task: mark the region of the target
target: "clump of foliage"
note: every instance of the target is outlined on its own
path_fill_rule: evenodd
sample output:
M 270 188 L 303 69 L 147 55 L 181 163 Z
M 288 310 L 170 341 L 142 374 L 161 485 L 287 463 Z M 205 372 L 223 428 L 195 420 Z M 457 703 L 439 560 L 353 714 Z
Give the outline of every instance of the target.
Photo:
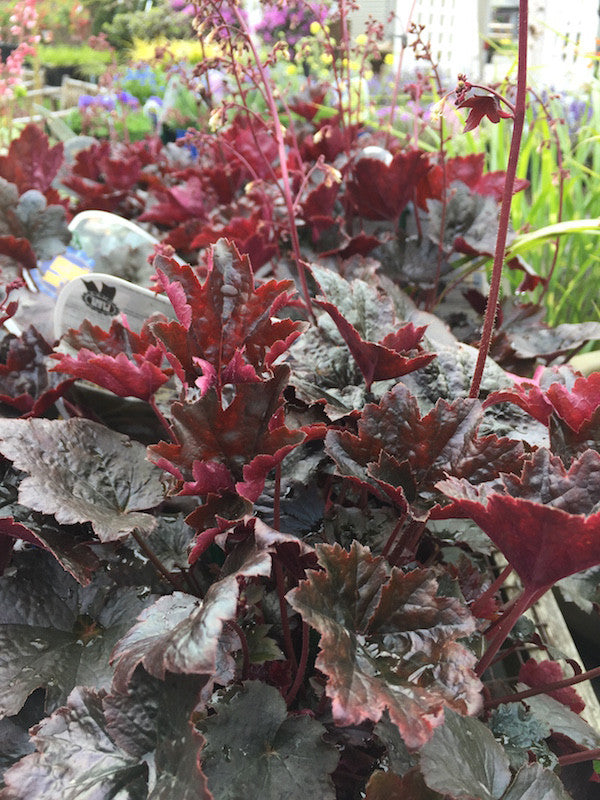
M 582 788 L 569 773 L 569 764 L 590 762 L 600 751 L 600 735 L 581 718 L 582 702 L 572 685 L 587 677 L 517 621 L 526 609 L 561 579 L 600 564 L 600 471 L 597 376 L 578 376 L 560 360 L 600 333 L 600 323 L 547 327 L 539 309 L 510 297 L 487 305 L 481 287 L 464 280 L 495 253 L 493 284 L 498 285 L 506 245 L 515 239 L 507 223 L 515 179 L 523 74 L 514 103 L 461 79 L 446 99 L 468 110 L 471 123 L 515 117 L 514 151 L 506 171 L 484 172 L 483 157 L 425 153 L 363 124 L 356 94 L 309 82 L 303 95 L 289 97 L 268 80 L 273 53 L 261 57 L 242 13 L 210 4 L 208 24 L 224 48 L 201 69 L 207 113 L 221 122 L 212 134 L 189 133 L 198 156 L 151 138 L 133 143 L 98 142 L 64 166 L 62 150 L 31 125 L 0 160 L 0 254 L 12 275 L 35 264 L 42 246 L 60 246 L 66 211 L 107 209 L 152 226 L 162 241 L 153 260 L 153 287 L 170 301 L 170 314 L 150 317 L 138 331 L 116 317 L 104 329 L 85 321 L 56 342 L 29 325 L 20 336 L 6 333 L 0 349 L 0 571 L 0 734 L 5 772 L 1 800 L 79 796 L 221 800 L 244 796 L 378 800 L 383 797 L 565 800 Z M 218 103 L 211 70 L 226 68 L 239 93 Z M 509 264 L 533 288 L 545 279 L 515 257 Z M 6 285 L 2 317 L 20 319 L 12 283 Z M 509 603 L 502 588 L 513 570 L 522 593 Z M 497 548 L 509 564 L 495 579 L 488 558 Z M 519 647 L 530 653 L 538 652 L 515 671 L 510 659 Z M 348 41 L 344 2 L 337 20 Z M 342 80 L 345 54 L 332 52 Z M 521 1 L 523 47 L 528 3 Z M 482 316 L 490 340 L 479 341 Z M 252 111 L 255 96 L 269 113 Z M 70 199 L 56 192 L 57 175 Z
M 109 50 L 100 50 L 87 45 L 59 44 L 38 45 L 37 52 L 37 57 L 41 66 L 46 68 L 59 67 L 73 67 L 81 78 L 96 78 L 104 73 L 113 61 L 113 53 Z

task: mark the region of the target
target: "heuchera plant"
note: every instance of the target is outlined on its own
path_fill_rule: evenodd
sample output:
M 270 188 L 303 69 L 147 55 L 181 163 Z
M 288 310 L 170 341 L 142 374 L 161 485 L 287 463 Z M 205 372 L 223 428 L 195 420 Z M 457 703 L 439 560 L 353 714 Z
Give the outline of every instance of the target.
M 555 360 L 600 335 L 598 323 L 545 333 L 534 376 L 521 378 L 486 356 L 492 336 L 503 331 L 496 296 L 490 295 L 479 348 L 458 339 L 464 320 L 445 302 L 465 263 L 494 256 L 493 289 L 500 284 L 512 191 L 525 188 L 514 181 L 523 95 L 528 3 L 521 0 L 519 88 L 512 105 L 464 78 L 445 99 L 470 110 L 465 125 L 516 120 L 508 172 L 485 174 L 482 156 L 437 159 L 370 130 L 338 93 L 333 114 L 321 114 L 331 87 L 309 84 L 303 96 L 285 99 L 268 77 L 277 52 L 262 57 L 239 9 L 207 4 L 240 96 L 218 112 L 223 127 L 213 134 L 188 134 L 199 150 L 196 161 L 152 138 L 134 145 L 95 144 L 64 165 L 62 148 L 29 126 L 0 161 L 0 254 L 17 282 L 5 281 L 1 318 L 22 321 L 14 295 L 24 270 L 68 238 L 66 217 L 83 208 L 110 209 L 151 225 L 162 241 L 153 260 L 153 287 L 171 302 L 173 318 L 155 314 L 136 332 L 118 317 L 103 329 L 85 321 L 56 344 L 32 326 L 4 336 L 0 354 L 0 756 L 3 772 L 2 800 L 98 798 L 233 800 L 242 797 L 338 800 L 579 798 L 591 785 L 592 770 L 574 775 L 571 764 L 589 765 L 600 753 L 600 734 L 583 720 L 584 704 L 572 685 L 592 676 L 525 627 L 518 618 L 561 579 L 600 564 L 599 386 L 596 374 L 585 379 Z M 348 10 L 342 0 L 337 20 L 342 36 L 336 64 L 343 72 Z M 248 105 L 249 80 L 270 112 L 260 117 Z M 521 592 L 510 600 L 503 585 L 514 570 Z M 499 551 L 508 564 L 495 578 L 489 557 Z M 519 360 L 523 372 L 532 361 L 529 350 Z M 478 305 L 466 289 L 463 309 Z

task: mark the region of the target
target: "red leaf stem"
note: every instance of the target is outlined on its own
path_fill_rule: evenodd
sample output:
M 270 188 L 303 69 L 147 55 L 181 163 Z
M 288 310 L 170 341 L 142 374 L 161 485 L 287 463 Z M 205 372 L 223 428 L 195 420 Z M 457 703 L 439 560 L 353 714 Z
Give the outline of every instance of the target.
M 292 704 L 303 682 L 308 661 L 309 641 L 309 626 L 306 622 L 302 622 L 302 645 L 300 659 L 293 684 L 286 697 L 286 703 L 288 707 Z
M 287 602 L 285 598 L 286 590 L 285 590 L 283 569 L 279 559 L 276 555 L 273 559 L 273 569 L 275 577 L 280 610 L 281 621 L 285 647 L 286 655 L 293 668 L 297 668 L 297 662 L 292 641 L 287 608 Z
M 587 671 L 547 684 L 534 687 L 504 696 L 487 699 L 484 704 L 486 709 L 493 708 L 504 703 L 517 702 L 541 694 L 547 694 L 588 680 L 592 680 L 600 677 L 600 666 Z
M 600 758 L 600 748 L 589 750 L 587 750 L 561 756 L 558 759 L 558 764 L 562 767 Z
M 471 604 L 470 609 L 474 616 L 479 616 L 478 611 L 484 608 L 488 601 L 495 596 L 508 577 L 513 572 L 513 568 L 509 563 L 507 565 L 485 591 Z
M 472 399 L 478 397 L 485 364 L 489 350 L 496 316 L 506 244 L 510 216 L 510 212 L 524 122 L 527 88 L 527 47 L 528 25 L 528 0 L 519 0 L 519 24 L 517 90 L 514 114 L 514 122 L 501 206 L 491 282 L 479 351 L 469 395 Z
M 535 588 L 531 589 L 525 588 L 522 593 L 515 602 L 503 615 L 499 622 L 495 627 L 495 633 L 484 654 L 478 663 L 475 669 L 475 673 L 480 677 L 491 664 L 512 629 L 518 620 L 550 587 L 539 589 Z

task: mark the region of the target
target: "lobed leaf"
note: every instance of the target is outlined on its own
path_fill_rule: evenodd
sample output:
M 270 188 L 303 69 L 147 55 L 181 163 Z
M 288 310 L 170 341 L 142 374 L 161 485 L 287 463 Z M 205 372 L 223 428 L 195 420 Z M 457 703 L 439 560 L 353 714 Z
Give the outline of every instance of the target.
M 148 448 L 158 465 L 170 471 L 177 477 L 189 481 L 184 492 L 194 493 L 198 490 L 217 492 L 231 488 L 235 480 L 238 492 L 253 502 L 259 496 L 267 474 L 287 453 L 305 439 L 305 432 L 290 430 L 279 422 L 278 411 L 281 405 L 281 394 L 287 382 L 289 371 L 285 366 L 275 367 L 273 378 L 267 381 L 238 384 L 233 401 L 225 408 L 216 392 L 211 390 L 197 401 L 189 404 L 174 403 L 171 408 L 176 443 L 161 442 Z
M 238 798 L 260 796 L 261 800 L 304 800 L 311 796 L 324 800 L 334 800 L 336 795 L 330 777 L 338 762 L 338 754 L 334 746 L 323 741 L 325 728 L 309 715 L 288 716 L 285 702 L 277 689 L 260 682 L 247 682 L 234 694 L 223 694 L 211 703 L 215 714 L 204 719 L 198 726 L 206 740 L 201 756 L 202 769 L 207 778 L 208 787 L 215 800 L 234 800 Z
M 542 447 L 526 461 L 520 476 L 506 475 L 488 485 L 472 486 L 467 480 L 449 477 L 436 486 L 454 501 L 445 511 L 448 515 L 467 516 L 479 525 L 502 552 L 521 578 L 525 586 L 531 589 L 546 589 L 562 578 L 600 563 L 600 454 L 589 449 L 566 470 L 561 460 Z
M 31 189 L 36 189 L 43 193 L 49 189 L 63 162 L 63 146 L 62 141 L 50 147 L 48 138 L 38 124 L 30 123 L 21 132 L 18 138 L 11 140 L 7 155 L 0 156 L 0 177 L 16 185 L 21 193 Z
M 427 157 L 422 151 L 414 150 L 409 152 L 398 152 L 389 164 L 372 158 L 360 158 L 353 166 L 351 176 L 346 185 L 346 190 L 352 212 L 369 220 L 396 220 L 413 197 L 418 184 L 429 168 Z
M 38 751 L 25 757 L 7 771 L 4 777 L 9 800 L 78 800 L 85 798 L 97 800 L 110 800 L 118 796 L 125 796 L 130 800 L 146 800 L 148 771 L 146 764 L 127 754 L 112 741 L 107 732 L 102 707 L 103 694 L 88 688 L 77 688 L 72 692 L 65 707 L 61 708 L 33 728 L 31 735 Z
M 97 688 L 109 688 L 113 672 L 108 662 L 109 655 L 116 641 L 128 630 L 131 620 L 149 600 L 140 599 L 141 592 L 135 588 L 122 588 L 117 594 L 102 572 L 97 573 L 96 579 L 87 587 L 81 587 L 49 556 L 36 551 L 18 564 L 17 581 L 7 575 L 0 578 L 0 716 L 16 714 L 33 691 L 41 687 L 46 688 L 46 707 L 52 709 L 64 701 L 76 684 L 93 685 Z
M 340 314 L 334 304 L 320 300 L 315 303 L 330 315 L 344 340 L 347 344 L 365 380 L 367 390 L 369 391 L 373 382 L 398 377 L 426 365 L 436 356 L 432 353 L 422 353 L 419 344 L 426 327 L 416 328 L 410 323 L 387 335 L 378 343 L 363 340 L 357 330 Z
M 200 373 L 193 359 L 197 357 L 211 364 L 217 378 L 217 386 L 221 386 L 221 369 L 227 366 L 237 353 L 243 353 L 245 360 L 259 372 L 263 372 L 300 333 L 304 324 L 287 319 L 276 320 L 275 314 L 290 301 L 291 281 L 269 281 L 256 288 L 248 256 L 241 256 L 234 244 L 222 239 L 213 246 L 208 267 L 208 276 L 202 284 L 191 267 L 158 256 L 155 262 L 158 276 L 174 307 L 179 321 L 153 324 L 152 331 L 180 366 L 179 374 L 184 374 L 188 384 L 193 386 Z M 193 318 L 189 311 L 189 307 L 194 309 Z
M 97 423 L 83 419 L 66 420 L 31 419 L 27 420 L 0 419 L 0 452 L 14 463 L 15 467 L 29 474 L 19 485 L 19 503 L 32 509 L 54 515 L 58 522 L 69 524 L 90 521 L 100 541 L 113 541 L 124 537 L 135 529 L 150 530 L 156 525 L 155 517 L 140 510 L 156 507 L 165 496 L 160 471 L 146 460 L 144 446 Z
M 141 614 L 137 623 L 117 645 L 112 653 L 112 661 L 116 663 L 114 685 L 117 691 L 123 692 L 137 666 L 141 664 L 148 673 L 162 680 L 167 672 L 194 674 L 212 676 L 216 669 L 221 646 L 220 639 L 225 623 L 235 619 L 239 592 L 238 578 L 268 575 L 271 569 L 271 558 L 267 551 L 257 552 L 251 554 L 236 571 L 211 584 L 203 600 L 180 592 L 161 598 Z M 232 660 L 227 653 L 226 658 Z
M 134 397 L 147 401 L 151 399 L 162 385 L 169 381 L 169 375 L 153 361 L 151 349 L 149 353 L 137 357 L 135 362 L 130 360 L 123 351 L 115 356 L 94 353 L 86 349 L 79 350 L 76 357 L 63 353 L 56 353 L 51 356 L 59 362 L 50 371 L 69 374 L 75 378 L 86 380 L 111 392 L 120 397 Z M 162 360 L 162 352 L 159 359 Z
M 521 466 L 523 450 L 522 443 L 494 436 L 478 437 L 477 432 L 483 416 L 480 404 L 475 400 L 459 399 L 451 404 L 440 399 L 428 414 L 422 416 L 416 399 L 404 385 L 398 384 L 382 398 L 379 404 L 367 404 L 359 420 L 357 435 L 342 431 L 329 431 L 326 437 L 326 450 L 336 462 L 339 472 L 380 488 L 396 502 L 401 502 L 401 497 L 419 506 L 431 504 L 436 482 L 447 473 L 457 476 L 468 477 L 470 481 L 480 482 L 495 476 L 501 471 L 514 471 Z
M 112 692 L 103 698 L 102 704 L 105 716 L 107 732 L 113 742 L 129 755 L 140 760 L 150 755 L 156 771 L 156 780 L 147 800 L 202 800 L 213 800 L 206 788 L 206 780 L 199 766 L 199 753 L 204 741 L 201 735 L 191 726 L 191 715 L 196 707 L 203 680 L 195 676 L 167 675 L 164 681 L 156 680 L 139 668 L 124 693 Z
M 475 656 L 456 640 L 474 631 L 475 625 L 469 611 L 454 599 L 437 595 L 438 583 L 430 571 L 418 569 L 406 574 L 395 568 L 389 574 L 385 559 L 371 555 L 368 549 L 355 542 L 349 553 L 337 545 L 317 547 L 317 552 L 323 571 L 310 571 L 309 577 L 287 595 L 288 602 L 321 634 L 320 651 L 315 666 L 328 677 L 326 691 L 331 700 L 334 718 L 339 725 L 359 724 L 368 719 L 377 721 L 386 710 L 409 748 L 414 749 L 423 745 L 443 719 L 445 707 L 455 708 L 462 713 L 475 713 L 481 705 L 481 686 L 473 671 Z
M 499 800 L 509 785 L 511 777 L 508 758 L 488 727 L 476 719 L 462 717 L 450 711 L 446 713 L 445 723 L 435 731 L 431 739 L 421 750 L 421 768 L 428 786 L 444 795 L 449 794 L 454 798 L 476 798 L 480 800 Z

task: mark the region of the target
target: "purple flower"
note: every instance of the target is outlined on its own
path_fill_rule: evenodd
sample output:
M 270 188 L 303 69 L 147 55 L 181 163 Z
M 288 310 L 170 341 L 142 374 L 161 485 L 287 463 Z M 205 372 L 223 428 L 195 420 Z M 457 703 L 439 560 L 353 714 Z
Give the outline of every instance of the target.
M 116 93 L 117 98 L 121 104 L 128 106 L 131 108 L 138 108 L 140 104 L 139 99 L 130 93 L 124 90 L 121 90 Z
M 97 98 L 88 94 L 84 94 L 79 97 L 78 102 L 78 108 L 81 110 L 87 109 L 90 106 L 94 105 Z
M 100 95 L 95 98 L 96 104 L 109 111 L 114 110 L 116 105 L 114 97 L 110 95 Z
M 115 99 L 110 95 L 99 95 L 95 96 L 87 94 L 82 94 L 78 100 L 78 108 L 81 110 L 100 108 L 109 111 L 115 109 Z

